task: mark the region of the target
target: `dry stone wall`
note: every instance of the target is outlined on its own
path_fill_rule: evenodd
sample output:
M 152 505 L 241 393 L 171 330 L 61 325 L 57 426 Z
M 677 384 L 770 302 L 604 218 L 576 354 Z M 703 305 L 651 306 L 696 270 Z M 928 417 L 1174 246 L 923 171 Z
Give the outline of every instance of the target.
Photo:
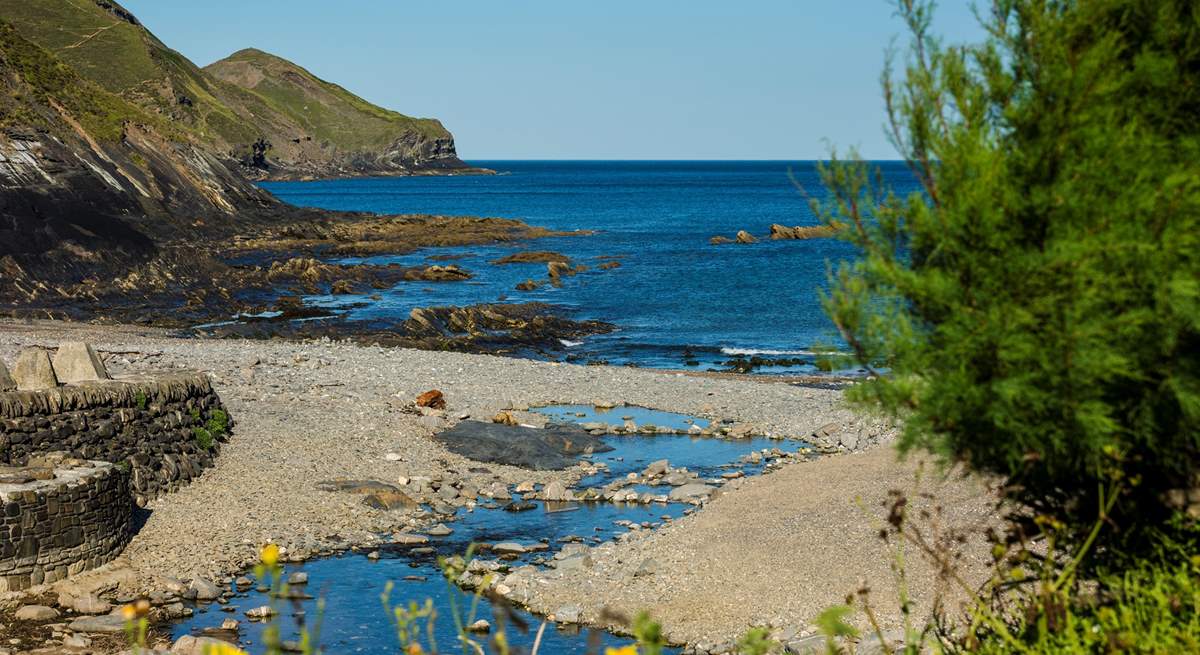
M 109 562 L 120 554 L 130 537 L 131 501 L 128 490 L 129 476 L 122 468 L 107 462 L 68 461 L 64 467 L 43 471 L 46 475 L 32 475 L 27 471 L 0 475 L 0 505 L 4 513 L 0 521 L 0 591 L 20 591 L 35 585 L 54 582 Z
M 138 505 L 183 485 L 214 463 L 222 435 L 232 424 L 206 376 L 196 373 L 173 373 L 150 379 L 107 380 L 31 391 L 0 392 L 0 465 L 24 466 L 32 456 L 60 451 L 78 459 L 109 461 L 129 470 L 131 491 Z M 224 430 L 212 429 L 223 422 Z

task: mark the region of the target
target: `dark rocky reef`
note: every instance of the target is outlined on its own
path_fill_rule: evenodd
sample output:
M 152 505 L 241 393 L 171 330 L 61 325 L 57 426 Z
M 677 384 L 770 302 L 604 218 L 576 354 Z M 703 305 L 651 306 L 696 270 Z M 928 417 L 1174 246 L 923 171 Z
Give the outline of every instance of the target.
M 536 470 L 559 470 L 574 465 L 582 455 L 614 450 L 598 438 L 590 435 L 579 426 L 551 424 L 544 429 L 467 420 L 460 422 L 453 427 L 436 434 L 432 437 L 451 451 L 468 458 L 485 463 L 496 463 Z

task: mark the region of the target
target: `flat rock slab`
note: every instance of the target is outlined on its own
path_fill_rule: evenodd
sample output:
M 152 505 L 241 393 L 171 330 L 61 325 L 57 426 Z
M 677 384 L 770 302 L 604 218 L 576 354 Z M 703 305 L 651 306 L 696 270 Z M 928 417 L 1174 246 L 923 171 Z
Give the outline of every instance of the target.
M 71 621 L 68 627 L 72 632 L 93 633 L 119 633 L 125 630 L 126 622 L 121 615 L 111 615 L 91 616 L 82 617 Z
M 110 379 L 102 361 L 90 344 L 82 342 L 69 342 L 61 344 L 53 359 L 53 369 L 59 381 L 67 384 Z
M 544 428 L 533 428 L 476 421 L 461 421 L 452 428 L 436 434 L 432 437 L 453 452 L 476 461 L 502 464 L 537 470 L 554 470 L 563 469 L 575 464 L 580 455 L 609 451 L 613 448 L 576 425 L 551 425 Z
M 12 375 L 16 382 L 19 390 L 37 390 L 52 389 L 58 387 L 58 381 L 46 351 L 39 348 L 25 348 L 19 355 L 13 369 Z
M 364 496 L 363 504 L 372 508 L 387 511 L 397 509 L 417 507 L 418 503 L 395 485 L 373 480 L 336 479 L 318 483 L 317 488 L 324 491 L 351 493 Z

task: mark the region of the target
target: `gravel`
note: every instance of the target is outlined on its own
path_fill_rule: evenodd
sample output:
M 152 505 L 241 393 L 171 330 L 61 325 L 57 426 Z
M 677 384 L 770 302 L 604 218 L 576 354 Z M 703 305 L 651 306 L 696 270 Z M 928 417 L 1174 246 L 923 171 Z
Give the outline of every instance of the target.
M 284 557 L 318 554 L 353 545 L 370 549 L 390 532 L 420 529 L 434 522 L 410 511 L 383 511 L 364 506 L 357 495 L 316 489 L 319 482 L 340 478 L 395 481 L 402 477 L 460 474 L 476 464 L 446 450 L 429 436 L 464 416 L 489 420 L 498 410 L 556 403 L 622 402 L 705 417 L 751 423 L 769 435 L 803 437 L 818 433 L 829 447 L 841 442 L 862 445 L 887 437 L 885 426 L 855 417 L 843 405 L 839 391 L 741 379 L 727 379 L 618 367 L 581 366 L 498 357 L 363 346 L 339 342 L 298 343 L 278 341 L 184 339 L 153 328 L 44 322 L 0 322 L 0 356 L 12 362 L 23 345 L 57 346 L 62 341 L 92 342 L 113 375 L 188 368 L 208 372 L 236 424 L 231 440 L 223 446 L 216 465 L 187 487 L 150 503 L 143 523 L 122 558 L 143 588 L 160 588 L 169 579 L 218 579 L 254 562 L 259 546 L 270 541 L 284 546 Z M 489 463 L 487 467 L 501 483 L 573 481 L 581 472 L 534 472 Z M 445 393 L 446 418 L 402 411 L 420 393 L 436 388 Z
M 539 613 L 552 613 L 565 604 L 579 604 L 584 620 L 602 623 L 606 609 L 629 618 L 648 608 L 674 643 L 719 644 L 742 635 L 753 626 L 770 626 L 779 634 L 809 636 L 815 632 L 814 619 L 823 610 L 866 588 L 881 628 L 893 634 L 901 625 L 892 546 L 880 539 L 890 490 L 908 491 L 910 517 L 929 509 L 942 531 L 957 530 L 969 535 L 957 564 L 958 573 L 973 587 L 987 579 L 990 548 L 982 536 L 987 526 L 996 524 L 995 493 L 983 480 L 925 466 L 919 491 L 933 495 L 933 500 L 915 494 L 919 461 L 899 462 L 893 447 L 881 445 L 862 453 L 842 454 L 787 465 L 772 474 L 747 479 L 733 492 L 720 494 L 700 511 L 653 531 L 630 532 L 620 544 L 611 542 L 586 550 L 590 565 L 545 571 L 531 582 L 529 607 Z M 940 580 L 930 562 L 910 546 L 905 563 L 915 622 L 929 617 L 935 599 L 941 594 L 952 611 L 963 596 Z M 861 611 L 851 621 L 867 629 Z

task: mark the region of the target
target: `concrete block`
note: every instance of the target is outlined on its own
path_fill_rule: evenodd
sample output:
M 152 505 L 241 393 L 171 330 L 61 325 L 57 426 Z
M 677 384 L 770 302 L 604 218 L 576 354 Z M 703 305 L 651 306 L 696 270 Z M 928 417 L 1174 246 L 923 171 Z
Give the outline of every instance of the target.
M 53 369 L 59 381 L 67 384 L 110 379 L 102 361 L 90 344 L 82 342 L 69 342 L 61 344 L 53 359 Z

